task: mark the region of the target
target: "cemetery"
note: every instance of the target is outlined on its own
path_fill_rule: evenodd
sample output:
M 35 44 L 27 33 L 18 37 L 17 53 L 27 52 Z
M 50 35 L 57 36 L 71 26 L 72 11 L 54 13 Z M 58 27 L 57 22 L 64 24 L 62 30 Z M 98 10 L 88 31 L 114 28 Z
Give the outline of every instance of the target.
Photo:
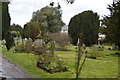
M 23 72 L 24 75 L 24 71 L 32 78 L 76 78 L 76 80 L 80 78 L 106 78 L 112 78 L 116 80 L 116 79 L 120 77 L 119 68 L 120 68 L 119 64 L 120 58 L 120 34 L 119 30 L 120 26 L 119 21 L 120 18 L 119 13 L 120 1 L 117 2 L 110 5 L 108 5 L 107 10 L 108 8 L 110 12 L 110 16 L 104 15 L 102 20 L 100 17 L 98 13 L 93 11 L 94 10 L 86 10 L 82 12 L 77 13 L 70 17 L 69 23 L 66 24 L 62 19 L 63 19 L 62 15 L 64 15 L 63 12 L 62 8 L 59 2 L 57 0 L 57 5 L 55 5 L 54 1 L 51 1 L 50 4 L 40 8 L 40 9 L 33 12 L 31 16 L 31 19 L 22 26 L 18 24 L 14 23 L 11 26 L 11 18 L 9 12 L 9 2 L 2 2 L 0 1 L 2 4 L 2 13 L 1 15 L 3 16 L 2 23 L 2 38 L 0 38 L 0 54 L 1 58 L 2 58 L 8 62 L 7 64 L 11 64 L 17 67 L 11 69 L 16 69 L 18 66 L 19 71 Z M 75 0 L 64 0 L 69 4 L 73 4 Z M 27 20 L 27 15 L 26 18 Z
M 66 77 L 67 78 L 75 78 L 75 64 L 76 56 L 78 52 L 78 47 L 70 44 L 67 47 L 68 51 L 55 50 L 55 48 L 59 48 L 60 47 L 55 45 L 57 44 L 52 42 L 49 42 L 53 44 L 46 45 L 40 40 L 43 38 L 37 38 L 33 43 L 30 38 L 27 40 L 23 40 L 24 45 L 22 47 L 18 47 L 22 42 L 20 39 L 19 42 L 20 40 L 19 44 L 8 51 L 6 49 L 4 44 L 2 49 L 3 53 L 3 56 L 6 58 L 19 66 L 29 73 L 32 77 L 37 78 L 35 77 L 50 78 L 58 78 L 58 77 L 62 78 Z M 87 51 L 86 61 L 83 67 L 81 74 L 81 78 L 104 78 L 110 78 L 108 77 L 114 78 L 118 77 L 118 72 L 117 74 L 118 68 L 118 59 L 119 55 L 113 55 L 118 53 L 120 53 L 120 51 L 116 50 L 112 50 L 112 46 L 103 46 L 105 47 L 101 50 L 99 50 L 99 46 L 97 45 L 93 45 L 95 46 L 84 48 L 83 53 L 86 51 Z M 35 45 L 36 40 L 41 42 L 38 44 L 40 45 L 32 46 Z M 23 49 L 19 51 L 19 50 L 15 52 L 16 48 L 18 49 L 25 48 Z M 5 42 L 6 41 L 3 41 L 3 45 Z M 111 48 L 111 50 L 108 49 Z M 111 71 L 108 70 L 111 69 Z M 102 47 L 101 45 L 100 47 Z M 30 44 L 27 44 L 28 43 Z M 37 49 L 38 48 L 40 49 Z M 50 49 L 47 49 L 48 48 Z

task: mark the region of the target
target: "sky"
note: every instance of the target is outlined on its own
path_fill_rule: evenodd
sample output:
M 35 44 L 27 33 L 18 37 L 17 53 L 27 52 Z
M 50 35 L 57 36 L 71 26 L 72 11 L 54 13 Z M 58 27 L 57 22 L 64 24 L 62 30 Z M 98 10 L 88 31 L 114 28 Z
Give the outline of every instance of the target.
M 54 1 L 55 3 L 54 7 L 55 6 L 56 8 L 58 1 L 61 6 L 62 12 L 62 20 L 68 25 L 71 18 L 75 15 L 84 11 L 88 10 L 92 10 L 93 12 L 97 12 L 100 17 L 101 20 L 102 18 L 102 16 L 107 15 L 109 15 L 110 12 L 109 11 L 107 8 L 108 6 L 108 4 L 112 4 L 113 0 L 74 0 L 76 1 L 72 4 L 68 4 L 64 1 L 66 0 L 11 0 L 11 3 L 9 5 L 9 11 L 11 18 L 11 24 L 13 24 L 13 23 L 21 25 L 23 28 L 24 24 L 25 24 L 30 21 L 32 17 L 32 13 L 35 11 L 39 10 L 44 7 L 47 6 L 49 6 L 50 2 Z

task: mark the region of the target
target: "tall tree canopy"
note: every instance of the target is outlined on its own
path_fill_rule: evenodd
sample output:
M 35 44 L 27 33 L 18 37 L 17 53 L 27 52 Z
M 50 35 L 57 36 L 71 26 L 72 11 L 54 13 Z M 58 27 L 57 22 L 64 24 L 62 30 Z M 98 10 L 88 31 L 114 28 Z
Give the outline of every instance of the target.
M 77 43 L 78 39 L 80 36 L 80 34 L 83 34 L 84 35 L 84 39 L 81 39 L 85 41 L 83 42 L 88 46 L 92 45 L 93 44 L 97 43 L 98 35 L 99 22 L 99 18 L 98 14 L 93 12 L 94 11 L 88 10 L 90 11 L 85 11 L 76 15 L 73 17 L 71 19 L 69 23 L 68 30 L 68 32 L 72 39 L 72 42 L 75 46 Z
M 37 22 L 30 22 L 25 24 L 23 29 L 22 38 L 32 38 L 30 39 L 35 40 L 36 36 L 38 36 L 39 33 L 40 35 L 40 24 Z
M 114 43 L 119 46 L 119 50 L 120 48 L 120 1 L 116 3 L 111 4 L 113 5 L 108 5 L 109 7 L 108 8 L 110 11 L 110 15 L 109 16 L 105 16 L 103 20 L 103 24 L 106 26 L 105 29 L 105 30 L 107 37 L 106 36 L 107 41 L 112 42 L 110 43 Z
M 10 27 L 10 32 L 11 30 L 14 34 L 15 33 L 16 36 L 18 37 L 22 36 L 22 31 L 23 29 L 20 25 L 16 24 L 12 24 Z
M 12 24 L 10 27 L 10 30 L 13 31 L 22 31 L 22 27 L 20 25 L 16 24 Z
M 6 38 L 5 37 L 6 32 L 8 31 L 10 26 L 10 22 L 11 18 L 10 18 L 8 6 L 9 2 L 2 2 L 2 39 Z
M 31 22 L 39 22 L 41 25 L 41 29 L 42 35 L 47 32 L 50 33 L 59 32 L 63 24 L 63 22 L 61 18 L 62 14 L 60 10 L 61 9 L 59 9 L 56 7 L 49 7 L 47 6 L 43 8 L 42 9 L 35 12 L 33 12 L 33 16 L 32 17 Z
M 0 0 L 0 40 L 2 40 L 2 2 Z

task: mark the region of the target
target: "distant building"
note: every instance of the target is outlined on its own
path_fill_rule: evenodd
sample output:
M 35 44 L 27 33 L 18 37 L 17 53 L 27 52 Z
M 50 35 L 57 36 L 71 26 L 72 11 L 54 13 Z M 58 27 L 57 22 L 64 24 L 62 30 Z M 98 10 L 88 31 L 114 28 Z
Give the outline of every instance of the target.
M 99 33 L 98 34 L 98 40 L 104 40 L 106 36 L 105 34 Z
M 61 33 L 68 33 L 68 25 L 64 25 L 61 29 Z
M 100 42 L 105 39 L 106 35 L 101 33 L 98 33 L 98 45 L 102 44 Z
M 119 2 L 120 0 L 113 0 L 114 3 Z

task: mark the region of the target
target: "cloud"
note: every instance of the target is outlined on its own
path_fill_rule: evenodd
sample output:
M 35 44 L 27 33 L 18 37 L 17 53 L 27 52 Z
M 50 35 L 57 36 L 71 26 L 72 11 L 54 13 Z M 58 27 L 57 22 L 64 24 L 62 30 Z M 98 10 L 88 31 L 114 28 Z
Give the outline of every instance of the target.
M 107 15 L 109 14 L 109 10 L 105 9 L 107 8 L 107 4 L 112 4 L 113 0 L 75 0 L 75 3 L 71 4 L 67 4 L 64 0 L 58 0 L 61 6 L 63 12 L 61 13 L 63 13 L 63 17 L 62 18 L 65 23 L 68 24 L 71 18 L 72 17 L 77 14 L 82 12 L 86 10 L 93 10 L 93 11 L 98 13 L 100 16 L 101 18 L 103 15 Z M 37 10 L 42 8 L 43 7 L 47 6 L 52 1 L 50 0 L 12 0 L 10 5 L 9 6 L 10 13 L 11 17 L 11 24 L 14 23 L 19 24 L 23 26 L 26 22 L 29 22 L 32 16 L 33 11 L 37 11 Z M 51 0 L 55 2 L 55 6 L 57 6 L 57 0 Z

